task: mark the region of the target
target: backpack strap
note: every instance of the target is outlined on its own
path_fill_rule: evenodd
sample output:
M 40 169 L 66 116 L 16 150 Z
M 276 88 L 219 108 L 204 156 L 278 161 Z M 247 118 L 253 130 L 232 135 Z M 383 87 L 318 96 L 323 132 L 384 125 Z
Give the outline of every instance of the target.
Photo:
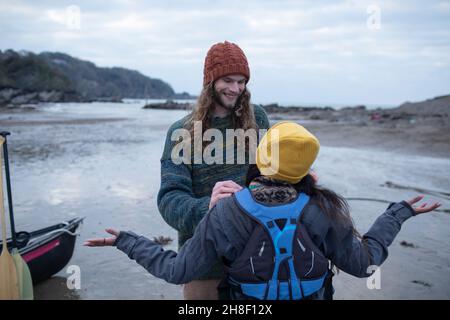
M 279 268 L 282 263 L 287 260 L 290 269 L 289 294 L 294 299 L 300 299 L 302 294 L 298 279 L 293 266 L 293 249 L 292 245 L 297 223 L 301 216 L 303 209 L 309 201 L 309 196 L 301 192 L 296 201 L 286 204 L 273 206 L 269 206 L 258 203 L 253 198 L 250 190 L 246 188 L 234 194 L 238 204 L 245 213 L 263 225 L 272 239 L 275 250 L 275 265 L 271 280 L 267 283 L 266 299 L 273 300 L 280 298 L 280 283 L 278 279 Z M 280 226 L 276 220 L 284 220 L 284 224 Z M 286 290 L 281 291 L 286 292 Z

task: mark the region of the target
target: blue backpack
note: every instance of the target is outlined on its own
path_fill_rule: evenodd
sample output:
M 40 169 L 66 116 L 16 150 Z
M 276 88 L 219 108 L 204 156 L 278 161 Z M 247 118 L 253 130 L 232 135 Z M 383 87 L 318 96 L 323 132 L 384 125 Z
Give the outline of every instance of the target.
M 260 204 L 254 200 L 249 189 L 246 188 L 234 194 L 235 199 L 240 207 L 247 215 L 258 223 L 252 233 L 243 253 L 225 269 L 229 288 L 232 299 L 288 300 L 297 300 L 304 299 L 323 288 L 326 283 L 326 279 L 332 279 L 331 262 L 327 260 L 311 240 L 301 222 L 301 214 L 303 209 L 309 201 L 309 196 L 301 193 L 296 200 L 288 204 L 272 206 Z

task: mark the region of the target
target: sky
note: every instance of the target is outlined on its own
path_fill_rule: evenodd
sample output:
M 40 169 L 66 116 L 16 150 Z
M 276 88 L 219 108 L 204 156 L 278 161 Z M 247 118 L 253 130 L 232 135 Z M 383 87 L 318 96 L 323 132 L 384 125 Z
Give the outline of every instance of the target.
M 244 51 L 249 61 L 251 76 L 248 86 L 254 103 L 342 105 L 377 105 L 395 106 L 407 101 L 419 101 L 450 93 L 450 1 L 435 0 L 357 1 L 246 0 L 184 1 L 167 0 L 155 1 L 110 0 L 106 1 L 26 1 L 0 0 L 0 50 L 13 49 L 39 53 L 44 51 L 63 52 L 84 60 L 89 60 L 101 67 L 117 66 L 136 70 L 150 77 L 162 79 L 171 85 L 176 92 L 188 92 L 196 96 L 200 93 L 203 77 L 203 64 L 208 49 L 214 44 L 226 40 L 238 44 Z

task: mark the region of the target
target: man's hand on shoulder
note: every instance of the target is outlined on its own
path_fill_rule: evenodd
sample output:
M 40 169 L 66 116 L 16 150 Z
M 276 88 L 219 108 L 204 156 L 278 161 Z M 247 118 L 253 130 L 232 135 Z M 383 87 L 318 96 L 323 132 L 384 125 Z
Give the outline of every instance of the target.
M 220 181 L 216 183 L 213 189 L 209 206 L 209 210 L 210 209 L 215 206 L 215 205 L 220 199 L 231 196 L 234 193 L 243 189 L 244 188 L 233 181 L 229 180 L 226 181 Z

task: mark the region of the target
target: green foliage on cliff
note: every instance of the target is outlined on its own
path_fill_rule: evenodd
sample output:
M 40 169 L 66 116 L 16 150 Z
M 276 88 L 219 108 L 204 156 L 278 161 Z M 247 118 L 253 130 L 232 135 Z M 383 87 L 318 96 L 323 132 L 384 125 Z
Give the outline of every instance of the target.
M 5 87 L 9 87 L 28 90 L 26 91 L 35 91 L 54 90 L 68 92 L 73 91 L 74 87 L 70 80 L 63 74 L 57 70 L 53 69 L 44 62 L 39 56 L 32 54 L 20 54 L 12 51 L 8 51 L 5 53 L 0 53 L 0 88 Z
M 173 98 L 176 94 L 170 85 L 160 80 L 147 77 L 136 71 L 120 68 L 101 68 L 90 62 L 74 58 L 66 54 L 46 52 L 39 54 L 35 54 L 27 52 L 17 52 L 9 50 L 0 53 L 0 88 L 15 88 L 30 91 L 49 91 L 53 90 L 67 92 L 75 92 L 86 98 L 91 99 L 106 97 L 129 98 Z

